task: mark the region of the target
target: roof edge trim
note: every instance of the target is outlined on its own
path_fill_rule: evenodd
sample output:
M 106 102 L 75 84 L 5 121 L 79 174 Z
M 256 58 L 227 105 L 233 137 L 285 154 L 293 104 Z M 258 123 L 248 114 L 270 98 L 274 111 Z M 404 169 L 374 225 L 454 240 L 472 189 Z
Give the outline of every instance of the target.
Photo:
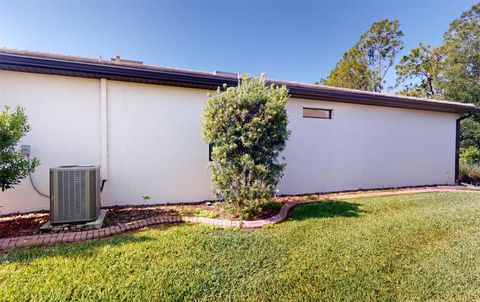
M 212 90 L 224 84 L 235 87 L 238 83 L 237 77 L 232 77 L 220 74 L 165 68 L 156 68 L 152 66 L 117 65 L 101 61 L 97 62 L 61 58 L 60 59 L 21 54 L 6 53 L 4 50 L 0 50 L 0 70 L 4 70 L 35 73 L 92 78 L 104 78 L 112 80 L 164 85 L 168 85 Z M 472 104 L 424 99 L 376 93 L 291 82 L 268 80 L 268 83 L 287 86 L 291 96 L 297 98 L 328 101 L 376 106 L 456 113 L 470 113 L 480 112 L 480 108 Z

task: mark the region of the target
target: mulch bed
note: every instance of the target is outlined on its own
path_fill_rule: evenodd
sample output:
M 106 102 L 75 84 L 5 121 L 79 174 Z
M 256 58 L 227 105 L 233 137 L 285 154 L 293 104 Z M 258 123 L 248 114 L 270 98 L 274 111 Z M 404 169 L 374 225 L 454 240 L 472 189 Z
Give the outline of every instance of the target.
M 133 221 L 155 217 L 173 215 L 198 216 L 217 218 L 240 219 L 237 217 L 233 217 L 225 212 L 223 207 L 218 203 L 212 203 L 208 205 L 204 203 L 197 204 L 169 205 L 153 205 L 131 206 L 117 206 L 103 207 L 108 210 L 102 228 L 106 228 L 112 226 Z M 49 211 L 39 211 L 28 213 L 14 213 L 0 216 L 0 239 L 4 238 L 42 234 L 39 228 L 49 220 Z M 279 198 L 277 201 L 279 206 L 267 208 L 248 220 L 261 220 L 276 215 L 285 201 Z M 81 229 L 71 228 L 65 231 L 81 231 Z
M 219 211 L 218 207 L 214 205 L 207 206 L 204 202 L 201 204 L 173 205 L 155 205 L 133 206 L 117 206 L 103 207 L 108 210 L 108 211 L 104 221 L 103 227 L 113 226 L 122 223 L 160 216 L 175 215 L 186 215 L 193 216 L 199 213 L 205 212 L 217 216 Z
M 201 216 L 205 217 L 230 219 L 233 220 L 240 220 L 240 218 L 230 215 L 221 204 L 213 202 L 209 206 L 205 202 L 193 204 L 174 204 L 131 206 L 117 206 L 105 207 L 108 211 L 102 227 L 108 227 L 127 222 L 160 216 L 171 215 Z M 3 238 L 41 234 L 40 226 L 47 222 L 49 218 L 48 210 L 28 213 L 16 213 L 0 216 L 0 239 Z M 393 188 L 392 189 L 372 190 L 360 190 L 349 192 L 327 193 L 319 193 L 306 195 L 284 196 L 280 196 L 275 199 L 274 206 L 268 207 L 248 220 L 259 220 L 271 217 L 278 213 L 282 205 L 288 201 L 313 200 L 330 196 L 334 196 L 341 193 L 359 194 L 371 192 L 392 191 L 397 191 L 402 188 Z M 424 186 L 417 187 L 407 187 L 403 188 L 418 189 L 429 188 Z M 454 188 L 461 189 L 467 189 L 469 188 L 459 186 Z M 75 229 L 70 229 L 67 231 L 75 231 Z
M 45 223 L 49 220 L 49 213 L 46 211 L 40 211 L 24 214 L 14 213 L 10 214 L 0 217 L 0 238 L 5 238 L 12 237 L 34 235 L 42 233 L 39 228 Z

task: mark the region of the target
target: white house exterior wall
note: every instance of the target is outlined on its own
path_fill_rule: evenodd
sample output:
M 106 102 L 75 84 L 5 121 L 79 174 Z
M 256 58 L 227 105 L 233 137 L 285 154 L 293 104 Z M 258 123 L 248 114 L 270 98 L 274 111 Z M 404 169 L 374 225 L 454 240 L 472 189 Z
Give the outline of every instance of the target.
M 48 167 L 70 164 L 101 164 L 103 150 L 108 149 L 108 180 L 102 195 L 102 205 L 199 201 L 213 198 L 208 167 L 208 146 L 201 138 L 201 112 L 208 98 L 206 90 L 112 81 L 106 81 L 107 119 L 102 118 L 101 80 L 4 71 L 0 71 L 0 105 L 25 107 L 33 130 L 21 142 L 32 146 L 32 155 L 40 158 L 41 164 L 33 175 L 34 182 L 46 194 L 49 190 Z M 279 187 L 280 194 L 294 194 L 359 189 L 439 184 L 454 184 L 455 122 L 458 114 L 392 108 L 291 98 L 287 105 L 291 136 L 284 153 L 287 163 L 285 175 Z M 38 196 L 27 178 L 16 188 L 0 193 L 0 214 L 48 209 L 48 198 Z M 302 118 L 302 107 L 333 109 L 333 120 Z M 102 144 L 102 133 L 107 133 L 107 145 Z M 106 121 L 107 131 L 102 126 Z M 151 198 L 144 200 L 145 194 Z
M 297 194 L 308 192 L 338 191 L 360 189 L 425 185 L 430 184 L 454 184 L 455 154 L 456 114 L 389 108 L 385 107 L 356 105 L 334 102 L 322 102 L 299 99 L 290 99 L 287 105 L 289 117 L 289 127 L 292 133 L 287 145 L 285 155 L 288 166 L 282 182 L 279 187 L 281 194 Z M 332 120 L 302 118 L 302 107 L 311 107 L 333 109 Z
M 4 71 L 0 71 L 0 105 L 21 106 L 25 108 L 32 130 L 21 143 L 31 145 L 32 155 L 38 157 L 41 163 L 32 176 L 39 189 L 45 194 L 49 194 L 49 167 L 76 163 L 81 164 L 100 163 L 100 81 L 91 79 L 50 76 L 35 74 Z M 0 213 L 6 213 L 20 211 L 29 211 L 49 208 L 49 199 L 35 193 L 27 177 L 17 188 L 0 193 Z

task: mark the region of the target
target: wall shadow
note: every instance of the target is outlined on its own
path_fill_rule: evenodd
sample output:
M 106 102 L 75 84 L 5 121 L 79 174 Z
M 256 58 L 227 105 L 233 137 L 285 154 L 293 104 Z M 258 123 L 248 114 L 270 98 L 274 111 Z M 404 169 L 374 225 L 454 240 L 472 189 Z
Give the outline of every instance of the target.
M 302 205 L 295 207 L 289 216 L 290 220 L 303 220 L 317 218 L 346 217 L 359 217 L 361 213 L 367 212 L 361 209 L 360 208 L 360 204 L 354 202 L 350 202 L 339 200 L 333 201 L 323 201 Z

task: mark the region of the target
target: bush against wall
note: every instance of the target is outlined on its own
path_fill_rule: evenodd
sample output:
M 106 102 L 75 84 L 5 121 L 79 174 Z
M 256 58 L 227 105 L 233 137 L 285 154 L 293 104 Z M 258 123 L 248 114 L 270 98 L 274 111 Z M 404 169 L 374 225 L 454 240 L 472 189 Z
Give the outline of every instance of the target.
M 462 148 L 460 151 L 460 160 L 462 163 L 471 164 L 480 164 L 480 148 L 478 148 L 474 146 L 470 146 L 466 148 Z
M 210 165 L 212 173 L 212 183 L 215 194 L 238 208 L 245 216 L 257 210 L 271 199 L 282 176 L 286 164 L 279 162 L 279 154 L 284 150 L 289 134 L 287 127 L 288 122 L 286 110 L 286 102 L 289 96 L 288 89 L 284 86 L 267 85 L 264 77 L 258 78 L 248 78 L 244 76 L 237 87 L 232 87 L 220 89 L 210 98 L 204 110 L 203 129 L 203 136 L 206 142 L 212 145 L 212 161 Z
M 480 164 L 461 163 L 460 165 L 460 169 L 459 178 L 461 182 L 474 184 L 475 185 L 480 185 Z
M 471 145 L 470 147 L 462 149 L 460 155 L 460 172 L 459 177 L 461 182 L 471 183 L 476 185 L 480 185 L 480 149 Z
M 12 111 L 10 111 L 9 107 L 5 107 L 4 109 L 0 114 L 0 187 L 2 191 L 12 188 L 21 182 L 21 180 L 27 176 L 29 172 L 33 172 L 40 162 L 35 158 L 29 161 L 18 148 L 18 144 L 23 136 L 31 130 L 23 108 L 19 107 Z

